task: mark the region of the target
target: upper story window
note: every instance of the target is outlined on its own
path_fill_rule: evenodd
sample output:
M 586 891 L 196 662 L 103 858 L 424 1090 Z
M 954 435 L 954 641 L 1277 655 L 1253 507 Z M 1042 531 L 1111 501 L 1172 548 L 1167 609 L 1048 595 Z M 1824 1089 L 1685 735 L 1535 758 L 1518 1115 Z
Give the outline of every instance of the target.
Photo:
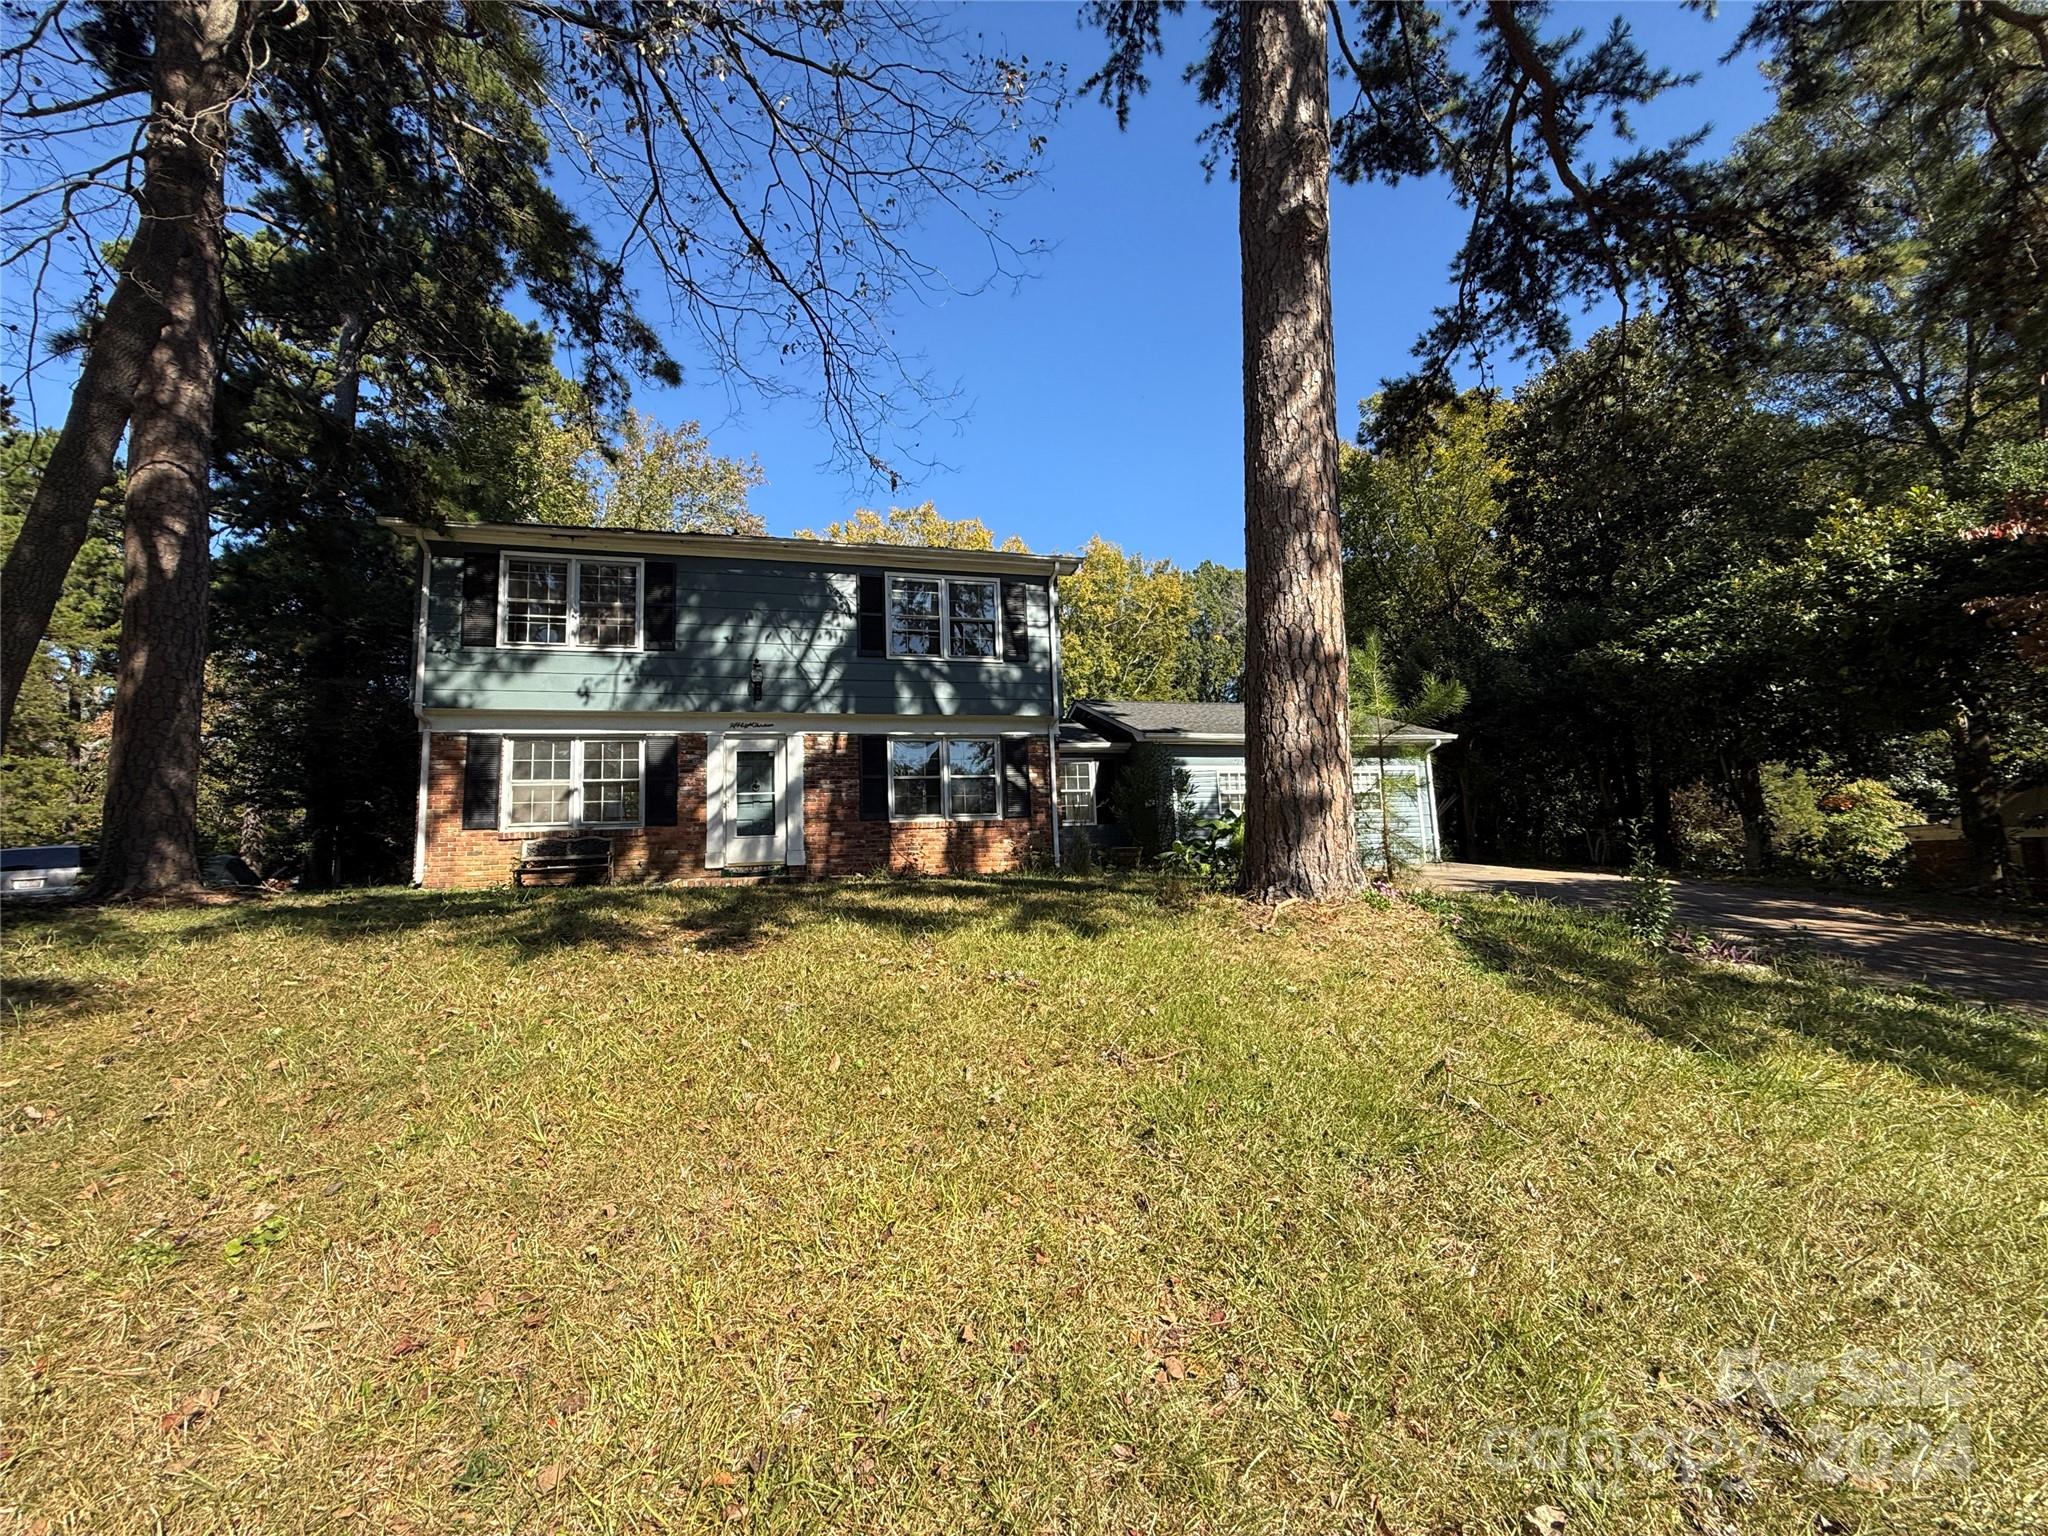
M 998 653 L 999 587 L 995 580 L 954 580 L 947 581 L 947 655 L 957 658 L 994 659 Z
M 991 660 L 1000 657 L 1000 584 L 995 578 L 891 576 L 888 583 L 888 651 L 891 656 Z
M 505 640 L 508 645 L 567 645 L 569 632 L 569 589 L 572 561 L 507 557 L 504 582 L 505 600 Z
M 598 649 L 638 649 L 641 642 L 641 564 L 638 560 L 600 559 L 507 554 L 503 559 L 503 643 L 508 646 L 579 647 Z

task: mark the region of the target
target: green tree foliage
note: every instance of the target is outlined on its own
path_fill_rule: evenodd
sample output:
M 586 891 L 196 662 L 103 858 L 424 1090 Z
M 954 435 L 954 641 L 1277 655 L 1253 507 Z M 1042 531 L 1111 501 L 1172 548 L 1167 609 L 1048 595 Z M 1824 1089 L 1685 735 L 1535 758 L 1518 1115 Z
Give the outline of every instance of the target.
M 75 557 L 46 633 L 20 695 L 5 755 L 0 757 L 0 842 L 10 846 L 92 840 L 97 832 L 115 648 L 118 639 L 122 565 L 118 484 L 95 504 L 90 537 Z M 13 543 L 55 433 L 24 431 L 0 398 L 0 555 Z
M 1744 37 L 1768 52 L 1777 86 L 1776 111 L 1743 139 L 1722 174 L 1722 197 L 1761 212 L 1722 297 L 1735 311 L 1729 326 L 1790 403 L 1836 427 L 1865 494 L 1895 493 L 1919 481 L 1959 490 L 1968 471 L 2001 437 L 2048 433 L 2048 315 L 2040 274 L 2048 268 L 2048 22 L 2036 8 L 2000 5 L 1814 7 L 1773 2 L 1757 10 Z
M 1063 692 L 1068 699 L 1173 699 L 1189 697 L 1189 651 L 1196 611 L 1187 576 L 1168 561 L 1149 561 L 1097 535 L 1083 549 L 1080 570 L 1062 579 L 1059 586 Z
M 1740 572 L 1792 547 L 1808 531 L 1827 488 L 1810 480 L 1800 424 L 1762 408 L 1745 385 L 1669 346 L 1652 322 L 1639 322 L 1627 331 L 1609 330 L 1520 392 L 1504 444 L 1510 468 L 1502 523 L 1521 584 L 1538 617 L 1520 630 L 1522 671 L 1540 682 L 1526 724 L 1548 720 L 1580 734 L 1597 757 L 1593 777 L 1609 807 L 1597 835 L 1620 846 L 1623 828 L 1646 806 L 1658 851 L 1671 854 L 1667 791 L 1686 778 L 1705 776 L 1725 784 L 1751 826 L 1753 864 L 1767 858 L 1755 767 L 1774 753 L 1804 748 L 1794 735 L 1815 722 L 1797 680 L 1810 674 L 1807 660 L 1788 647 L 1769 605 L 1756 602 Z
M 1374 397 L 1361 410 L 1360 447 L 1343 450 L 1341 516 L 1344 542 L 1347 624 L 1353 633 L 1379 632 L 1391 653 L 1414 665 L 1470 666 L 1474 648 L 1496 642 L 1509 618 L 1511 602 L 1500 522 L 1501 494 L 1509 472 L 1501 444 L 1513 410 L 1488 392 L 1474 390 L 1437 411 L 1423 430 L 1385 416 L 1385 397 Z
M 231 319 L 215 430 L 216 517 L 223 530 L 214 571 L 206 714 L 206 832 L 268 872 L 294 872 L 311 885 L 402 878 L 409 872 L 419 736 L 409 700 L 417 554 L 374 523 L 379 515 L 463 519 L 539 508 L 542 494 L 599 478 L 559 445 L 599 440 L 602 407 L 623 392 L 627 370 L 675 373 L 627 303 L 617 274 L 543 179 L 547 144 L 534 123 L 536 57 L 517 35 L 490 43 L 440 38 L 388 57 L 358 38 L 281 68 L 267 89 L 315 126 L 311 150 L 251 121 L 243 141 L 269 225 L 228 245 L 227 298 Z M 449 163 L 406 124 L 429 95 L 489 136 Z M 553 335 L 502 307 L 515 282 L 534 297 L 587 364 L 579 381 L 555 373 Z
M 1246 598 L 1244 570 L 1205 560 L 1185 574 L 1192 611 L 1191 626 L 1184 657 L 1185 674 L 1179 686 L 1180 696 L 1211 702 L 1236 702 L 1242 699 L 1246 636 L 1245 631 Z
M 507 415 L 506 425 L 524 428 L 513 444 L 509 464 L 519 486 L 513 497 L 488 515 L 556 523 L 664 532 L 765 534 L 765 522 L 748 508 L 748 493 L 766 480 L 757 460 L 727 458 L 714 453 L 698 422 L 686 421 L 671 429 L 632 409 L 625 412 L 615 432 L 603 431 L 579 404 L 565 411 L 536 395 L 526 412 Z M 565 380 L 562 393 L 577 398 Z

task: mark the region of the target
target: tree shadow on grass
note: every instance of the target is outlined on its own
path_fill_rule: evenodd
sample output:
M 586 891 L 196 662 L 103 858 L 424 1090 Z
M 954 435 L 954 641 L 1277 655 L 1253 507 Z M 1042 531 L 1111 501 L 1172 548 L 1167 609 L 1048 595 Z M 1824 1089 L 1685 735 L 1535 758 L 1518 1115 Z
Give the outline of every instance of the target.
M 1614 1018 L 1635 1024 L 1663 1041 L 1743 1062 L 1792 1040 L 1826 1048 L 1854 1061 L 1884 1063 L 1927 1081 L 2012 1101 L 2031 1102 L 2048 1093 L 2048 1022 L 2013 1010 L 1985 1007 L 1922 988 L 1888 989 L 1843 964 L 1793 956 L 1767 967 L 1707 963 L 1679 955 L 1644 953 L 1618 921 L 1539 901 L 1482 898 L 1459 901 L 1458 939 L 1468 952 L 1519 988 L 1583 1014 L 1589 1002 Z
M 237 934 L 276 933 L 346 943 L 410 935 L 431 924 L 465 946 L 495 950 L 514 962 L 567 950 L 587 948 L 672 955 L 680 948 L 712 954 L 753 951 L 827 922 L 854 923 L 893 939 L 911 940 L 979 927 L 1016 933 L 1050 928 L 1088 938 L 1116 931 L 1144 909 L 1131 894 L 1098 882 L 1048 876 L 1007 876 L 889 879 L 717 887 L 572 887 L 514 891 L 428 892 L 394 889 L 256 900 L 197 914 L 191 926 L 174 935 L 138 934 L 104 913 L 82 908 L 63 917 L 66 940 L 203 943 Z
M 31 1009 L 75 1010 L 93 997 L 95 990 L 91 985 L 60 976 L 0 977 L 0 1030 L 16 1024 L 22 1014 Z

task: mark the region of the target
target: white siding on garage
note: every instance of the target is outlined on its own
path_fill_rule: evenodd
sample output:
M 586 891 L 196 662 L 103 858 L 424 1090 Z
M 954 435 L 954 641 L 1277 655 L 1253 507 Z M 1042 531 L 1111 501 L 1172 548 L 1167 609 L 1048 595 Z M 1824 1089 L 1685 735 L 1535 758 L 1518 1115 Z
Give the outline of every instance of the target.
M 1434 862 L 1442 856 L 1431 765 L 1427 758 L 1389 758 L 1384 764 L 1387 788 L 1385 840 L 1391 840 L 1397 862 Z M 1359 848 L 1368 865 L 1378 862 L 1384 854 L 1379 785 L 1382 762 L 1363 758 L 1354 763 L 1354 816 Z
M 1425 757 L 1391 757 L 1385 763 L 1389 784 L 1389 821 L 1397 859 L 1405 863 L 1438 861 L 1442 855 L 1431 758 Z M 1179 820 L 1183 826 L 1222 815 L 1217 780 L 1221 773 L 1246 771 L 1243 755 L 1186 751 L 1174 754 L 1174 767 L 1187 775 L 1188 790 L 1179 803 Z M 1380 762 L 1369 758 L 1354 762 L 1355 827 L 1362 856 L 1370 866 L 1383 856 L 1377 788 Z
M 1218 785 L 1218 775 L 1224 772 L 1245 773 L 1245 762 L 1242 756 L 1189 754 L 1175 754 L 1174 767 L 1188 775 L 1188 790 L 1179 803 L 1180 819 L 1184 822 L 1212 819 L 1222 814 Z

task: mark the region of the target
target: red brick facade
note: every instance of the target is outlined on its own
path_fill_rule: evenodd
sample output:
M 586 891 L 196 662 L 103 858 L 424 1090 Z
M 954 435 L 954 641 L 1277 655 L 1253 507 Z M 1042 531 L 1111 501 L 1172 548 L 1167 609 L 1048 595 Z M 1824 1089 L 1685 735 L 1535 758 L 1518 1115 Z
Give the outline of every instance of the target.
M 803 812 L 807 865 L 801 872 L 812 877 L 869 873 L 993 873 L 1021 868 L 1033 854 L 1050 855 L 1052 806 L 1049 743 L 1042 734 L 1029 740 L 1030 817 L 978 822 L 917 822 L 861 821 L 859 814 L 859 737 L 845 733 L 805 735 Z M 508 884 L 522 843 L 536 833 L 463 829 L 462 808 L 466 737 L 460 732 L 436 732 L 430 744 L 424 885 L 435 888 L 474 888 Z M 705 734 L 685 733 L 677 735 L 678 798 L 677 824 L 609 832 L 615 851 L 615 878 L 624 881 L 659 881 L 705 877 Z
M 1005 872 L 1023 867 L 1034 852 L 1051 855 L 1050 757 L 1048 740 L 1040 734 L 1029 741 L 1030 817 L 988 821 L 922 822 L 862 821 L 859 815 L 859 736 L 841 733 L 805 736 L 804 813 L 808 873 L 821 876 L 881 872 L 928 874 Z
M 508 884 L 522 844 L 537 833 L 465 829 L 462 825 L 463 780 L 467 749 L 465 734 L 435 732 L 430 741 L 426 852 L 423 885 L 432 888 L 475 888 Z M 678 799 L 676 824 L 608 832 L 613 841 L 615 878 L 624 881 L 671 880 L 705 875 L 705 737 L 702 733 L 677 736 Z

